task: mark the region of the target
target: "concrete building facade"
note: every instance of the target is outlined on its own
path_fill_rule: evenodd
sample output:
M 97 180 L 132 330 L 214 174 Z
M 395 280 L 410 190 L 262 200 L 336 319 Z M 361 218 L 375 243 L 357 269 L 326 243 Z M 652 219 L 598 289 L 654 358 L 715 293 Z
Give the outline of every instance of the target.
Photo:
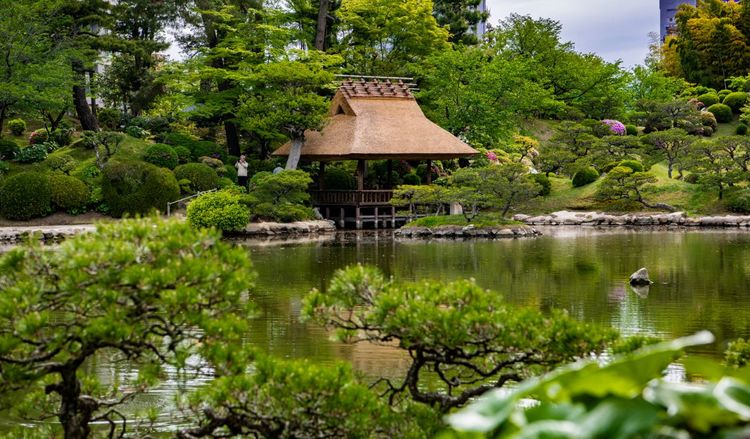
M 696 0 L 659 0 L 660 12 L 660 35 L 662 43 L 668 35 L 675 33 L 676 27 L 675 17 L 679 6 L 683 4 L 690 4 L 694 6 L 696 5 Z

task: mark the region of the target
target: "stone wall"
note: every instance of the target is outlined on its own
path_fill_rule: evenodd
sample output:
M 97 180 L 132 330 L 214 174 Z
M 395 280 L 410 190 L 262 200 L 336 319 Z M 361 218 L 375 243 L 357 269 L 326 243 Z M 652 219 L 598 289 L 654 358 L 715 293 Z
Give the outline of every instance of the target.
M 432 238 L 451 239 L 469 239 L 473 238 L 496 239 L 506 239 L 535 237 L 542 235 L 535 228 L 520 225 L 513 227 L 502 226 L 496 227 L 487 227 L 477 228 L 470 225 L 465 227 L 457 226 L 443 226 L 435 228 L 419 227 L 406 227 L 399 229 L 395 232 L 395 236 L 399 238 L 417 238 L 428 239 Z
M 575 226 L 651 226 L 684 227 L 727 228 L 750 228 L 750 216 L 738 216 L 732 215 L 718 216 L 688 217 L 685 213 L 681 212 L 666 214 L 627 214 L 621 215 L 593 212 L 576 212 L 562 211 L 546 215 L 537 216 L 521 215 L 514 216 L 514 220 L 533 226 L 556 226 L 560 225 Z

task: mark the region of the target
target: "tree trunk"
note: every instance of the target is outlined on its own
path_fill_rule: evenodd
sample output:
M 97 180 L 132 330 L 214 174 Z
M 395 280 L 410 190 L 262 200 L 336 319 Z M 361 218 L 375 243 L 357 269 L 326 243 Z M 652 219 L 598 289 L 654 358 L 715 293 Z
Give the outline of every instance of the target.
M 326 51 L 326 39 L 328 24 L 328 18 L 329 6 L 330 0 L 320 0 L 320 3 L 317 21 L 317 28 L 315 42 L 315 48 L 320 51 Z
M 672 179 L 673 163 L 669 162 L 668 165 L 668 178 L 671 179 Z
M 235 123 L 231 121 L 225 121 L 224 124 L 225 131 L 227 143 L 227 149 L 229 154 L 232 155 L 237 156 L 241 155 L 240 145 L 239 138 L 239 129 Z
M 80 85 L 73 85 L 73 102 L 83 131 L 98 131 L 98 123 L 87 101 L 85 88 Z
M 304 142 L 304 138 L 293 138 L 291 144 L 291 148 L 286 166 L 286 170 L 292 170 L 297 169 L 301 156 L 301 152 Z
M 2 138 L 4 129 L 4 125 L 6 114 L 6 108 L 4 104 L 0 110 L 0 138 Z
M 64 439 L 86 439 L 90 436 L 91 432 L 89 424 L 92 420 L 92 416 L 97 407 L 95 402 L 81 398 L 81 388 L 80 383 L 76 376 L 76 368 L 61 371 L 61 382 L 53 386 L 53 391 L 59 394 L 61 399 L 60 408 L 60 412 L 58 417 L 63 427 L 64 435 Z M 48 388 L 48 394 L 51 390 Z

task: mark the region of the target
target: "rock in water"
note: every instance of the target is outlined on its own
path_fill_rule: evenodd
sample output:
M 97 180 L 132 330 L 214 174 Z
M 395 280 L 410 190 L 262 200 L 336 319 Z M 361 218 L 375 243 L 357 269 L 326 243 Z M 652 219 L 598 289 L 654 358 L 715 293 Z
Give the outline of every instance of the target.
M 653 283 L 650 279 L 646 268 L 642 268 L 630 276 L 630 285 L 650 285 Z

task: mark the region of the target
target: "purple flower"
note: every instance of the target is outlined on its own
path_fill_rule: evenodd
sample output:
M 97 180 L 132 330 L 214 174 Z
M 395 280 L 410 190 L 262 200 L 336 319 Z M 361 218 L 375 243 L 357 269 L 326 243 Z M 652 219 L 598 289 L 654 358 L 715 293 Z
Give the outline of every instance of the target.
M 626 134 L 626 127 L 621 121 L 605 119 L 605 120 L 600 121 L 604 124 L 608 126 L 610 130 L 613 134 L 622 136 Z
M 488 151 L 486 154 L 487 159 L 494 162 L 495 161 L 499 160 L 498 159 L 497 155 L 493 152 L 492 151 Z

